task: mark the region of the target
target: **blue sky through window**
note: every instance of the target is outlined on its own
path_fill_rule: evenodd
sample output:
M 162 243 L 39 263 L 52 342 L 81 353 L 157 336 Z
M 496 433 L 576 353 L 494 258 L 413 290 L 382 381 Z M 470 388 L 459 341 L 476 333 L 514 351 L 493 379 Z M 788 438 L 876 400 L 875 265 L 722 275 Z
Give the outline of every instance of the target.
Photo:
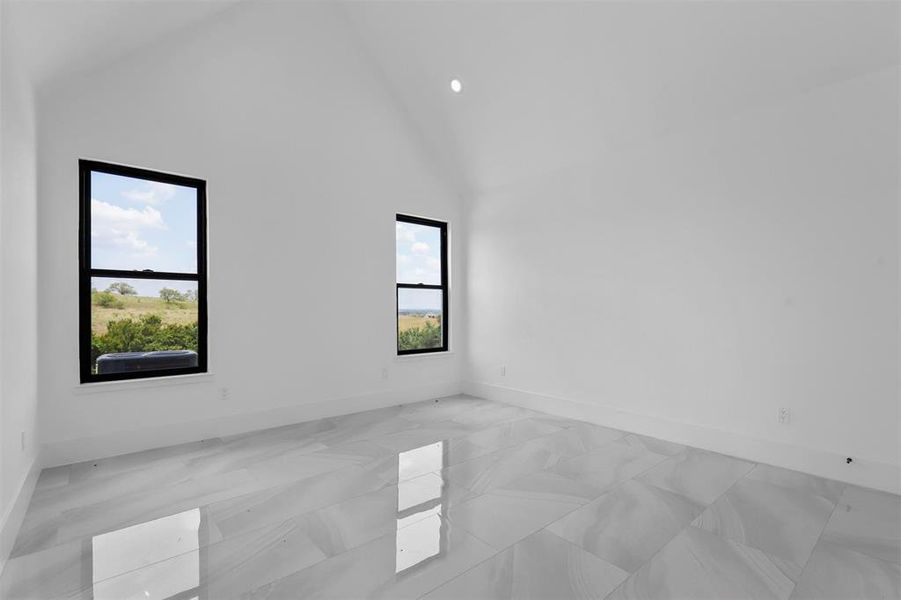
M 192 188 L 97 172 L 91 172 L 91 251 L 93 268 L 129 270 L 145 270 L 194 273 L 197 268 L 197 203 L 196 190 Z
M 441 285 L 441 233 L 439 228 L 398 221 L 396 225 L 396 277 L 398 283 L 403 283 Z M 441 292 L 437 290 L 408 290 L 400 289 L 398 306 L 399 310 L 419 310 L 440 311 L 442 306 Z

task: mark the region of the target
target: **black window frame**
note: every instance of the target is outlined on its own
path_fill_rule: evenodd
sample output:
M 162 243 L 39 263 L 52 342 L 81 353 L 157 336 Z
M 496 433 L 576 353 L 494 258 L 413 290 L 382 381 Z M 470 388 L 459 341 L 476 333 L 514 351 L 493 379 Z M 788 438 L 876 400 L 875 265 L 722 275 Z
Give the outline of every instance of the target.
M 396 307 L 395 348 L 398 356 L 443 352 L 447 352 L 449 348 L 449 304 L 448 281 L 448 222 L 397 213 L 395 223 L 400 222 L 437 228 L 440 232 L 441 248 L 440 252 L 441 260 L 441 281 L 439 285 L 418 283 L 401 283 L 396 281 Z M 442 291 L 442 343 L 441 347 L 403 350 L 398 347 L 399 325 L 399 291 L 401 289 L 434 289 Z
M 208 372 L 207 313 L 207 249 L 206 180 L 146 169 L 93 160 L 79 159 L 79 315 L 80 383 L 86 383 L 155 378 Z M 91 289 L 93 277 L 133 279 L 197 281 L 198 323 L 198 364 L 194 367 L 145 370 L 131 372 L 98 374 L 92 372 L 91 353 L 92 316 L 91 311 Z M 192 188 L 196 190 L 197 206 L 197 257 L 196 272 L 192 273 L 139 270 L 101 269 L 91 267 L 91 176 L 92 172 L 97 172 Z

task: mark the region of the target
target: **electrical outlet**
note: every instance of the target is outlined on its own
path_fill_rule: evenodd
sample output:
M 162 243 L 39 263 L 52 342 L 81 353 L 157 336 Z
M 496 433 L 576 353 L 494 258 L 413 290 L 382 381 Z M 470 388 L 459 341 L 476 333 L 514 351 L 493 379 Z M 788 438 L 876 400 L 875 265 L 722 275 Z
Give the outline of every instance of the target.
M 505 365 L 500 367 L 500 376 L 505 377 L 506 375 L 506 367 Z
M 381 376 L 383 380 L 387 380 L 389 377 L 389 372 L 387 368 L 382 368 L 381 371 Z
M 780 407 L 777 414 L 777 419 L 779 423 L 785 425 L 789 425 L 791 421 L 791 413 L 790 409 L 785 407 Z
M 225 387 L 221 387 L 219 391 L 221 400 L 228 400 L 230 392 L 229 393 L 229 388 Z

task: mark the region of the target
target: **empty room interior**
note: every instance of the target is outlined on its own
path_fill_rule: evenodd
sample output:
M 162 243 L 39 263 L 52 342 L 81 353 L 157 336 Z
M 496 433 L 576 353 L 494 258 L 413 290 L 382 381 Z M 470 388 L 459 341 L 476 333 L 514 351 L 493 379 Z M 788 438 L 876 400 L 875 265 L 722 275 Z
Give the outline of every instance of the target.
M 901 598 L 901 58 L 901 2 L 863 0 L 553 1 L 0 0 L 0 598 L 128 600 L 313 599 L 881 600 Z

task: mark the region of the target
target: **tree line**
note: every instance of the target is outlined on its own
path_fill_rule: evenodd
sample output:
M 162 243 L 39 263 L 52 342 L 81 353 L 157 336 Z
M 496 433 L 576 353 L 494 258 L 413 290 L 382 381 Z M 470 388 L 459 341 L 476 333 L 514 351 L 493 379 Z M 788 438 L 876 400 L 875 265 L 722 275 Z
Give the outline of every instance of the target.
M 116 296 L 122 297 L 127 296 L 137 296 L 137 290 L 129 284 L 124 282 L 114 282 L 103 291 L 99 291 L 95 288 L 92 289 L 92 299 L 93 303 L 99 306 L 109 308 L 124 308 L 124 302 Z M 197 293 L 194 289 L 183 292 L 170 288 L 165 287 L 159 290 L 159 297 L 168 304 L 175 302 L 197 302 Z
M 137 320 L 129 318 L 109 321 L 106 334 L 93 334 L 91 338 L 91 350 L 92 364 L 96 364 L 96 360 L 101 355 L 120 352 L 171 350 L 192 350 L 196 352 L 198 348 L 198 322 L 187 324 L 163 324 L 161 316 L 153 314 L 144 314 Z

